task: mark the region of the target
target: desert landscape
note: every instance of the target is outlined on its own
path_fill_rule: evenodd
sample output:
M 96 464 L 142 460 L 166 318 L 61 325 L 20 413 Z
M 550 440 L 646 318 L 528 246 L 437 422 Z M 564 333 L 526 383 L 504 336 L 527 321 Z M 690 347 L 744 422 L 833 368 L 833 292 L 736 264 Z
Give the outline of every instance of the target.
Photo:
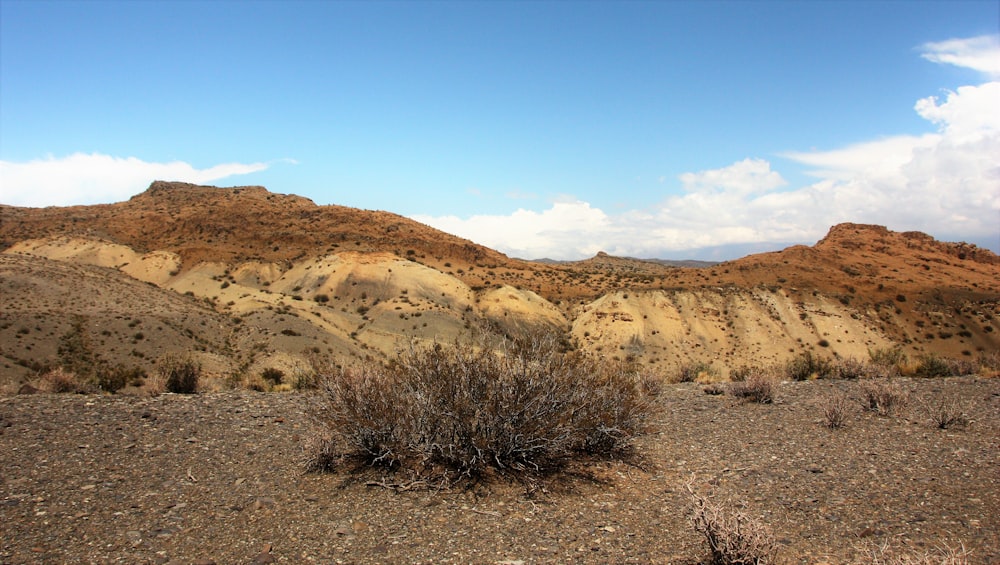
M 865 224 L 839 224 L 817 243 L 720 263 L 674 263 L 606 255 L 572 263 L 516 259 L 391 213 L 329 206 L 255 187 L 224 188 L 159 181 L 124 203 L 58 208 L 0 207 L 0 445 L 5 454 L 0 481 L 0 563 L 394 563 L 711 563 L 706 537 L 691 524 L 700 499 L 766 528 L 783 563 L 1000 563 L 1000 378 L 1000 256 L 979 247 Z M 486 324 L 509 336 L 556 335 L 565 350 L 620 364 L 656 383 L 649 420 L 629 456 L 575 459 L 555 473 L 423 486 L 411 476 L 376 467 L 306 472 L 321 409 L 315 368 L 390 365 L 402 349 L 454 343 Z M 198 367 L 197 394 L 164 393 L 163 367 L 180 357 Z M 767 399 L 742 398 L 738 391 L 756 373 L 767 374 Z M 894 406 L 873 403 L 871 382 L 893 383 Z

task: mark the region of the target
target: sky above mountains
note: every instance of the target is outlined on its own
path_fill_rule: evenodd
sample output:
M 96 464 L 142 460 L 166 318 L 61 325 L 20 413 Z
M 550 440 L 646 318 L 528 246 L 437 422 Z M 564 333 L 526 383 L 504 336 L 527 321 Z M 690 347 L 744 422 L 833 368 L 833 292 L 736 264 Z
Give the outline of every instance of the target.
M 520 258 L 579 259 L 603 252 L 640 257 L 723 259 L 820 239 L 832 224 L 848 221 L 880 224 L 1000 249 L 1000 2 L 978 2 L 97 2 L 0 0 L 0 203 L 23 206 L 90 204 L 125 200 L 159 179 L 222 185 L 257 185 L 331 204 L 395 212 Z

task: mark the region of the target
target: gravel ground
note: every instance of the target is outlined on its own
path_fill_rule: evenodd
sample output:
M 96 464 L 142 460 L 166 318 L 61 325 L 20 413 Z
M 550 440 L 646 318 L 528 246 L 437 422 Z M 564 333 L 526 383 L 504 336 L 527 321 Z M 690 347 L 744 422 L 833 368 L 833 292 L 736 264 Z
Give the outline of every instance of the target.
M 858 382 L 820 381 L 781 384 L 774 405 L 738 404 L 728 395 L 712 396 L 695 384 L 668 385 L 663 396 L 664 411 L 654 433 L 639 440 L 642 463 L 602 462 L 571 470 L 570 475 L 546 480 L 530 494 L 523 484 L 504 482 L 438 491 L 395 489 L 369 484 L 371 476 L 302 473 L 303 444 L 312 431 L 308 396 L 300 393 L 269 394 L 240 391 L 192 395 L 131 396 L 25 395 L 0 398 L 0 563 L 675 563 L 693 565 L 707 559 L 707 546 L 688 520 L 691 498 L 685 484 L 758 518 L 775 533 L 785 563 L 862 563 L 864 546 L 884 542 L 916 553 L 943 545 L 968 549 L 970 563 L 1000 563 L 1000 380 L 963 377 L 936 380 L 898 379 L 911 396 L 907 409 L 886 418 L 861 410 Z M 966 426 L 940 430 L 928 420 L 929 406 L 956 401 L 972 421 Z M 855 399 L 845 428 L 826 429 L 821 407 L 838 391 Z

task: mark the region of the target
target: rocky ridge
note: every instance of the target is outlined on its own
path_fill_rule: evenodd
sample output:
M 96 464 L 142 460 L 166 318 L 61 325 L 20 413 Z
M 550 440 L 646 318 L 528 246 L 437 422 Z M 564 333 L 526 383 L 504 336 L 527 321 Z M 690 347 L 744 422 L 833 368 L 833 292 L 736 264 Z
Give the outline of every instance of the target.
M 58 343 L 69 331 L 64 321 L 76 317 L 83 332 L 109 361 L 151 368 L 156 358 L 172 350 L 191 350 L 192 344 L 163 331 L 149 304 L 169 304 L 178 312 L 211 310 L 226 339 L 194 348 L 218 374 L 255 373 L 272 366 L 292 375 L 311 354 L 333 355 L 344 360 L 390 357 L 405 340 L 451 340 L 485 319 L 515 330 L 542 327 L 564 333 L 572 344 L 608 357 L 630 358 L 664 374 L 688 363 L 709 363 L 723 374 L 735 367 L 780 362 L 807 352 L 822 356 L 865 357 L 869 349 L 902 345 L 909 353 L 969 357 L 1000 349 L 1000 257 L 972 245 L 940 242 L 922 233 L 895 233 L 881 226 L 841 223 L 813 246 L 798 246 L 699 268 L 684 268 L 602 254 L 588 261 L 552 265 L 518 260 L 391 213 L 320 205 L 298 196 L 274 194 L 261 187 L 217 188 L 159 181 L 126 202 L 105 205 L 34 209 L 0 206 L 0 283 L 11 291 L 2 293 L 0 381 L 12 387 L 30 377 L 36 367 L 58 363 Z M 122 274 L 144 283 L 136 293 L 114 294 L 73 283 L 65 272 L 67 262 L 119 281 Z M 110 324 L 93 312 L 112 312 L 130 322 Z M 158 293 L 166 290 L 177 299 L 165 302 Z M 46 286 L 45 279 L 68 281 Z

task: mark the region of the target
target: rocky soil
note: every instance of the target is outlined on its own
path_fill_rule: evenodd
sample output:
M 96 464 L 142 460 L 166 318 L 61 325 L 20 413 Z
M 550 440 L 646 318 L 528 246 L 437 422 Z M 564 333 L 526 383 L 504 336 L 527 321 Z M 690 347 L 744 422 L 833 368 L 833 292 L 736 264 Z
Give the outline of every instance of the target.
M 887 541 L 900 551 L 919 552 L 943 545 L 968 549 L 970 563 L 1000 563 L 1000 379 L 963 377 L 931 380 L 899 379 L 911 396 L 906 410 L 888 417 L 861 410 L 859 383 L 830 380 L 781 384 L 774 405 L 738 404 L 728 395 L 710 396 L 694 383 L 667 386 L 655 432 L 639 440 L 641 463 L 607 462 L 572 469 L 570 475 L 542 480 L 533 487 L 499 480 L 487 485 L 431 491 L 390 476 L 375 485 L 375 475 L 302 473 L 303 448 L 313 428 L 307 393 L 268 394 L 238 391 L 181 396 L 24 395 L 0 397 L 0 563 L 676 563 L 692 565 L 706 560 L 708 548 L 687 519 L 692 501 L 685 484 L 758 518 L 775 533 L 785 563 L 865 563 L 864 548 Z M 825 428 L 821 407 L 838 391 L 855 399 L 845 428 Z M 929 419 L 930 407 L 955 401 L 972 421 L 966 426 L 938 429 Z

